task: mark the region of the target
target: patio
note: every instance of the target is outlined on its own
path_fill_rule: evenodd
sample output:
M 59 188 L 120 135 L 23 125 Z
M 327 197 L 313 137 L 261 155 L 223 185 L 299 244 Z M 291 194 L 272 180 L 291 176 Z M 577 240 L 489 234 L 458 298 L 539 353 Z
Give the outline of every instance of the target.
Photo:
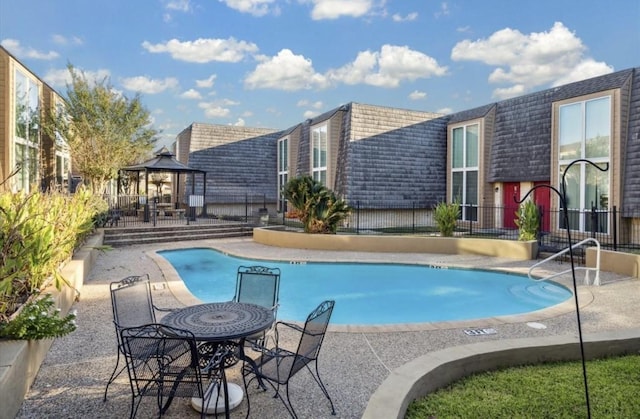
M 130 390 L 126 373 L 111 385 L 107 402 L 102 401 L 103 390 L 116 360 L 115 332 L 113 328 L 108 283 L 136 273 L 149 273 L 155 285 L 153 299 L 161 307 L 183 307 L 178 290 L 181 284 L 172 270 L 160 269 L 154 258 L 154 250 L 188 247 L 212 247 L 229 253 L 258 259 L 393 262 L 404 262 L 480 268 L 498 268 L 525 272 L 532 262 L 519 262 L 508 259 L 453 255 L 312 251 L 279 248 L 257 244 L 250 239 L 223 239 L 116 248 L 100 255 L 83 289 L 81 299 L 74 307 L 78 312 L 78 331 L 54 342 L 17 418 L 61 417 L 70 418 L 119 418 L 129 416 Z M 393 370 L 427 353 L 454 346 L 503 339 L 573 334 L 577 338 L 576 316 L 570 303 L 559 309 L 551 309 L 506 319 L 498 319 L 391 327 L 348 328 L 330 327 L 319 360 L 320 372 L 334 401 L 338 418 L 361 418 L 371 396 Z M 640 301 L 640 281 L 602 271 L 602 287 L 580 287 L 582 328 L 585 334 L 601 331 L 634 328 L 637 324 L 636 310 Z M 321 393 L 308 374 L 300 372 L 292 382 L 291 397 L 301 417 L 316 418 L 332 418 Z M 269 392 L 251 391 L 252 417 L 286 417 L 285 407 Z M 188 406 L 187 400 L 177 399 L 166 414 L 167 418 L 198 417 L 197 413 Z M 145 399 L 137 417 L 155 417 L 156 410 L 153 398 Z M 493 327 L 498 333 L 491 335 L 470 336 L 464 333 L 465 328 Z M 231 415 L 236 418 L 245 417 L 246 404 L 245 400 Z M 228 372 L 230 381 L 241 382 L 236 366 Z M 527 325 L 528 320 L 545 324 L 547 329 L 535 329 Z M 567 264 L 548 264 L 549 271 L 567 269 Z M 558 282 L 570 285 L 571 275 L 564 275 Z

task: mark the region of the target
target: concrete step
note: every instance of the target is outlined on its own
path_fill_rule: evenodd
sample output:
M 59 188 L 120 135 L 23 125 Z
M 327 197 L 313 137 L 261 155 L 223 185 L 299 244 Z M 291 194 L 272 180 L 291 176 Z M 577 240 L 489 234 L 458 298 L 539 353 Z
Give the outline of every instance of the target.
M 233 225 L 207 225 L 163 227 L 123 228 L 105 229 L 104 234 L 104 244 L 116 247 L 137 244 L 171 242 L 176 241 L 197 240 L 223 238 L 232 237 L 244 237 L 253 235 L 253 227 L 245 224 L 237 224 Z

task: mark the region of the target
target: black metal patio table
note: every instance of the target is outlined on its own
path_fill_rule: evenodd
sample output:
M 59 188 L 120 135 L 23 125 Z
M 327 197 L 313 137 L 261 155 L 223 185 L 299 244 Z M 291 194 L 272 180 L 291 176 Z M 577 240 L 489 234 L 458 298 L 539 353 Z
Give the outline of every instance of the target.
M 244 349 L 245 338 L 263 331 L 269 328 L 275 320 L 273 312 L 268 308 L 253 304 L 229 301 L 200 304 L 172 311 L 160 320 L 162 324 L 189 331 L 193 333 L 197 341 L 202 342 L 202 349 L 213 354 L 220 345 L 227 345 L 238 346 L 238 359 L 248 362 L 255 367 L 255 362 L 249 357 L 245 356 Z M 241 387 L 233 383 L 229 383 L 227 390 L 229 410 L 233 409 L 241 402 L 244 395 Z M 192 406 L 199 411 L 206 406 L 201 399 L 195 398 L 192 401 Z M 221 410 L 226 407 L 223 400 Z M 214 413 L 214 410 L 209 411 L 206 413 Z

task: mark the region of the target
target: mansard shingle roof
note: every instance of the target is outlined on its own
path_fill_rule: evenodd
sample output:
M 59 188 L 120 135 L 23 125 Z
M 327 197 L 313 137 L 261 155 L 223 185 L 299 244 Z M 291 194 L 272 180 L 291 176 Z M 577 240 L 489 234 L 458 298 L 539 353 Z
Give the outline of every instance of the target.
M 491 141 L 491 160 L 487 181 L 492 182 L 541 181 L 549 180 L 550 169 L 551 111 L 552 92 L 547 90 L 541 92 L 501 101 L 495 105 L 495 117 L 493 137 Z
M 244 201 L 244 195 L 263 195 L 269 200 L 273 201 L 277 199 L 276 166 L 276 141 L 281 135 L 281 131 L 219 125 L 199 124 L 193 124 L 191 138 L 191 151 L 189 155 L 189 166 L 207 171 L 207 196 L 224 195 L 235 195 L 239 201 Z M 202 187 L 196 183 L 196 188 Z

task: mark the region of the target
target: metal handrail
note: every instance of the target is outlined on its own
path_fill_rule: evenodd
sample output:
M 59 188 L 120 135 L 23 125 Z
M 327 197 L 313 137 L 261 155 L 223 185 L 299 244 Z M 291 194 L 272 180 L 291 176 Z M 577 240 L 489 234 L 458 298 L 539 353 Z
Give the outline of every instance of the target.
M 574 244 L 570 249 L 574 249 L 587 243 L 588 242 L 595 242 L 597 249 L 596 264 L 595 268 L 583 267 L 575 267 L 574 270 L 586 270 L 584 284 L 589 285 L 589 271 L 595 271 L 595 277 L 592 285 L 599 286 L 600 284 L 600 279 L 599 275 L 600 267 L 600 242 L 594 238 L 588 238 L 578 243 Z M 571 268 L 544 278 L 536 278 L 532 277 L 532 271 L 536 268 L 549 261 L 553 260 L 562 255 L 569 252 L 570 248 L 568 247 L 559 252 L 531 266 L 528 272 L 528 278 L 536 281 L 543 280 L 548 280 L 572 271 Z

